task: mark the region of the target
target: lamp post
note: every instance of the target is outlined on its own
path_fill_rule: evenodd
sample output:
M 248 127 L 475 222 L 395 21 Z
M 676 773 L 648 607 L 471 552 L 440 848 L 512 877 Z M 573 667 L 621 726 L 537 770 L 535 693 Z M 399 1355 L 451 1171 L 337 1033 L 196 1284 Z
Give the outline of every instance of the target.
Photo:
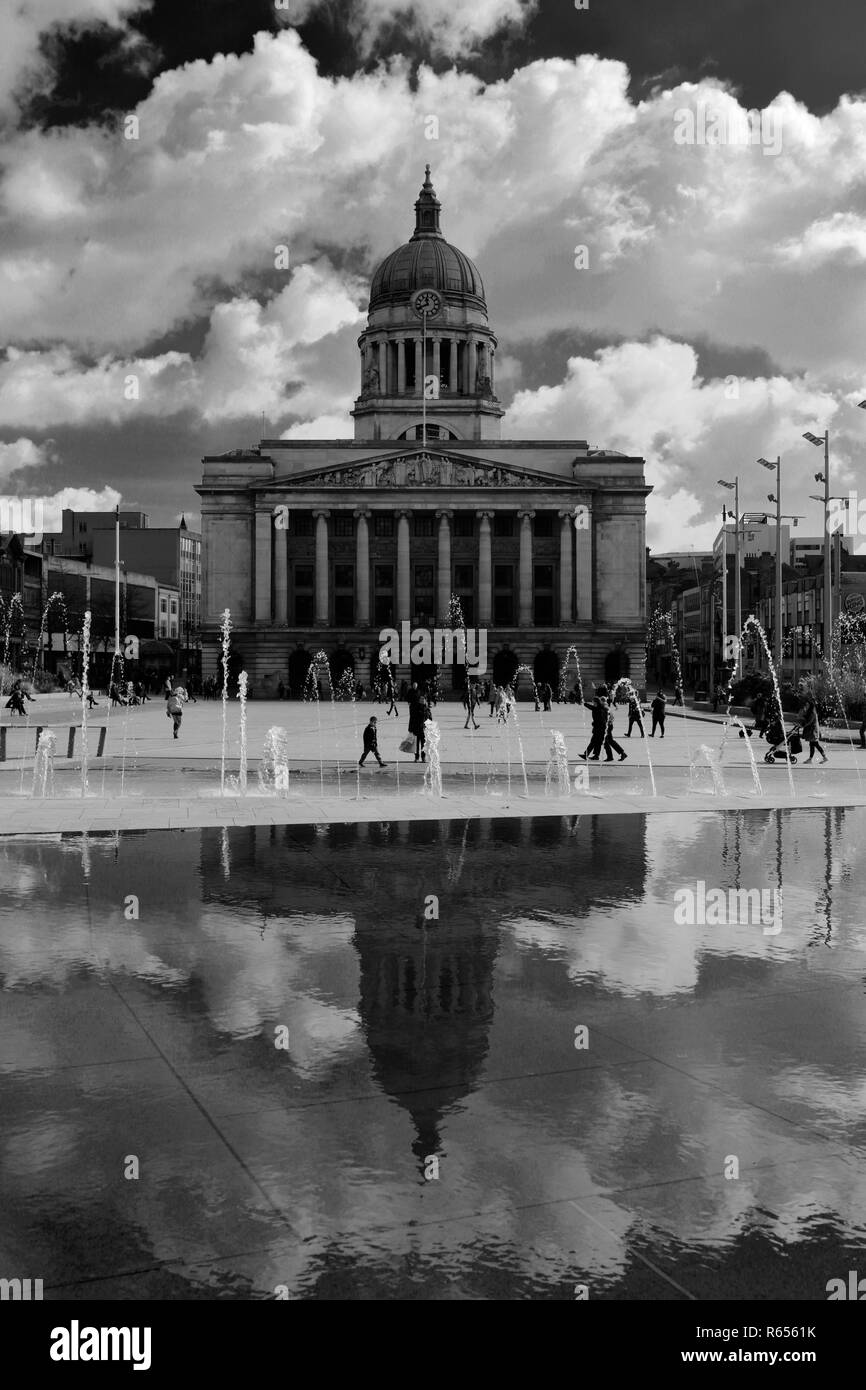
M 768 500 L 775 502 L 776 508 L 776 526 L 775 530 L 776 546 L 776 574 L 774 616 L 774 659 L 777 671 L 781 668 L 782 644 L 781 624 L 782 620 L 782 569 L 781 546 L 781 456 L 777 456 L 776 462 L 772 462 L 761 457 L 757 462 L 768 470 L 776 472 L 776 494 L 768 494 Z
M 718 484 L 729 490 L 734 490 L 735 495 L 735 621 L 737 636 L 737 644 L 736 657 L 738 678 L 742 679 L 742 619 L 741 594 L 740 528 L 738 479 L 738 474 L 733 483 L 720 479 Z
M 829 430 L 825 430 L 823 437 L 806 431 L 802 437 L 815 446 L 824 448 L 824 470 L 814 475 L 817 482 L 823 483 L 824 489 L 823 582 L 823 602 L 822 649 L 828 652 L 832 632 L 833 614 L 832 589 L 831 540 L 829 525 L 830 480 L 829 459 Z

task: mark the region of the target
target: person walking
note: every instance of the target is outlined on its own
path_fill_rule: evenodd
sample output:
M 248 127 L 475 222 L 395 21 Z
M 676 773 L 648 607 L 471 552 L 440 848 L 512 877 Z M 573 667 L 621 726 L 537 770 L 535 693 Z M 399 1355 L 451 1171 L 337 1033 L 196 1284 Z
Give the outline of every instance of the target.
M 650 736 L 654 738 L 657 727 L 660 729 L 660 736 L 663 740 L 665 733 L 666 697 L 663 692 L 659 690 L 651 703 L 652 723 Z
M 386 692 L 389 703 L 386 712 L 386 717 L 393 712 L 396 718 L 399 717 L 399 712 L 393 678 L 389 673 Z
M 626 760 L 627 754 L 614 738 L 614 705 L 609 705 L 603 746 L 606 754 L 606 761 L 613 761 L 613 753 L 618 752 L 620 761 Z
M 751 707 L 754 719 L 754 725 L 753 732 L 761 736 L 765 733 L 767 718 L 767 700 L 763 691 L 759 691 L 754 700 Z
M 674 693 L 674 704 L 682 707 L 684 703 L 683 696 L 683 688 L 681 682 L 678 681 L 675 686 Z
M 499 698 L 500 694 L 499 689 L 494 683 L 490 683 L 488 695 L 489 709 L 489 717 L 492 718 L 496 712 L 499 702 Z
M 181 689 L 176 690 L 172 689 L 166 696 L 166 713 L 172 719 L 173 729 L 173 739 L 178 739 L 183 713 L 183 701 Z
M 591 736 L 589 744 L 583 753 L 579 755 L 582 760 L 598 760 L 606 734 L 609 710 L 607 699 L 607 687 L 603 685 L 597 688 L 594 700 L 586 702 L 586 707 L 591 711 Z
M 636 723 L 641 737 L 644 737 L 644 731 L 639 701 L 635 693 L 629 696 L 628 705 L 628 716 L 629 722 L 626 737 L 631 737 L 632 729 Z
M 372 754 L 381 768 L 388 766 L 381 758 L 378 750 L 377 733 L 377 720 L 376 716 L 371 715 L 368 723 L 363 732 L 363 751 L 358 766 L 363 767 L 367 757 Z
M 828 759 L 820 743 L 820 730 L 818 720 L 817 708 L 811 695 L 807 694 L 801 707 L 798 716 L 801 724 L 802 738 L 809 743 L 810 751 L 807 762 L 812 762 L 816 751 L 820 754 L 822 763 L 827 763 Z
M 430 716 L 430 711 L 426 701 L 419 693 L 410 705 L 410 713 L 408 729 L 409 733 L 415 737 L 416 743 L 414 760 L 426 761 L 425 745 L 426 741 L 425 723 Z
M 467 711 L 467 717 L 463 728 L 468 730 L 471 718 L 473 729 L 478 729 L 479 726 L 475 718 L 475 713 L 478 702 L 478 693 L 476 683 L 468 680 L 463 695 L 463 704 Z

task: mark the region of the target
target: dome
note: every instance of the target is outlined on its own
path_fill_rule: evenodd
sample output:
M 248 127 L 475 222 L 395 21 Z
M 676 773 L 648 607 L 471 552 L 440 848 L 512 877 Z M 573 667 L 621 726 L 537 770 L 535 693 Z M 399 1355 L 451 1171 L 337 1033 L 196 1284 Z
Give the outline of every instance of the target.
M 390 304 L 406 302 L 419 287 L 439 290 L 445 297 L 473 300 L 478 307 L 486 310 L 484 286 L 478 269 L 468 256 L 445 240 L 439 226 L 440 204 L 430 181 L 430 168 L 428 164 L 425 182 L 416 205 L 416 228 L 411 240 L 390 253 L 379 266 L 372 279 L 369 311 Z

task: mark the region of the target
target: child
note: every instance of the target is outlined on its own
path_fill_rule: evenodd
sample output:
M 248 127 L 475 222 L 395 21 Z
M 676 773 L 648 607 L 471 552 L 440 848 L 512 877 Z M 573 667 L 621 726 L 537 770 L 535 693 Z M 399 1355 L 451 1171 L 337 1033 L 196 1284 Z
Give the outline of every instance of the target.
M 363 740 L 364 750 L 359 762 L 359 766 L 363 766 L 368 755 L 372 753 L 376 759 L 380 767 L 388 766 L 380 757 L 377 742 L 377 720 L 376 716 L 371 716 L 369 722 L 363 732 Z
M 183 715 L 183 703 L 180 690 L 173 690 L 167 696 L 166 709 L 173 722 L 173 734 L 174 740 L 178 738 L 180 728 Z

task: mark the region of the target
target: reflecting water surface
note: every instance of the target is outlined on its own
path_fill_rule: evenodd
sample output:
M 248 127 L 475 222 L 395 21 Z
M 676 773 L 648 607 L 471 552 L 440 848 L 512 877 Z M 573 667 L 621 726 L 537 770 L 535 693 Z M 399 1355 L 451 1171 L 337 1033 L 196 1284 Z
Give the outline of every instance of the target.
M 815 810 L 242 828 L 0 839 L 0 1104 L 0 1275 L 44 1278 L 46 1298 L 572 1298 L 582 1284 L 593 1299 L 826 1299 L 826 1282 L 866 1263 L 866 1059 L 863 810 Z

